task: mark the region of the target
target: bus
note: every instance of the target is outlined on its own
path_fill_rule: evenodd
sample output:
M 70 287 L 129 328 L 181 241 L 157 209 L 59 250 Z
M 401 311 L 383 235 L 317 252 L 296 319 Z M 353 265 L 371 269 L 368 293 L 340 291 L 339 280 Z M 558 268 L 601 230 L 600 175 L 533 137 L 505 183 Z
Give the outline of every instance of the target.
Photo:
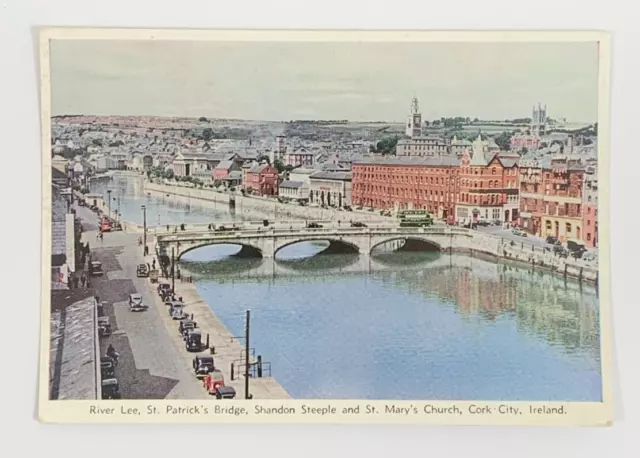
M 400 223 L 400 227 L 427 227 L 433 225 L 433 220 L 431 216 L 427 211 L 417 210 L 406 210 L 398 212 L 398 218 Z

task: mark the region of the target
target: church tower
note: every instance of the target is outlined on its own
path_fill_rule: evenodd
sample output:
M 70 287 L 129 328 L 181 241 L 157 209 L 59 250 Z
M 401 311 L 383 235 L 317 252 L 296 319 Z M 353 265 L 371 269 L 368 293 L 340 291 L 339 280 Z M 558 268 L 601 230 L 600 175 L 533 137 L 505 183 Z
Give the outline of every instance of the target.
M 414 97 L 411 104 L 411 111 L 407 121 L 406 128 L 406 135 L 410 137 L 418 137 L 422 136 L 422 116 L 420 112 L 418 98 Z

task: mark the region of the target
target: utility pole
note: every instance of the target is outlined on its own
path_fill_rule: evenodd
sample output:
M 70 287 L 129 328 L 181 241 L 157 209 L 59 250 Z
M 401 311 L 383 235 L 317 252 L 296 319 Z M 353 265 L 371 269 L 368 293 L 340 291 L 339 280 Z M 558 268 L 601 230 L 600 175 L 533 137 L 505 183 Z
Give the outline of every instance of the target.
M 147 234 L 146 223 L 146 207 L 147 206 L 143 205 L 141 207 L 143 211 L 143 255 L 146 255 L 147 240 L 146 239 Z
M 175 293 L 175 247 L 172 247 L 171 269 L 172 287 L 172 293 Z
M 248 309 L 246 312 L 245 335 L 245 342 L 246 346 L 245 351 L 245 399 L 251 399 L 252 397 L 249 393 L 249 381 L 250 347 L 250 312 Z
M 110 189 L 108 190 L 107 191 L 109 204 L 108 209 L 109 207 L 109 220 L 111 220 L 111 194 L 112 190 Z

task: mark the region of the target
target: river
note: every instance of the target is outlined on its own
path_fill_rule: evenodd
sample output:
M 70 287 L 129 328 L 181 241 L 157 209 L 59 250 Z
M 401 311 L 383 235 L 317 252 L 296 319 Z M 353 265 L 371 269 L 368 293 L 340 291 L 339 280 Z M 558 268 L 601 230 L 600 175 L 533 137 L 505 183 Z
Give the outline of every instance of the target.
M 324 246 L 302 242 L 280 251 L 276 260 L 230 258 L 239 248 L 230 245 L 205 247 L 186 253 L 181 262 L 184 272 L 192 273 L 201 296 L 234 335 L 242 335 L 244 311 L 251 309 L 252 346 L 271 366 L 273 375 L 294 399 L 396 399 L 546 401 L 600 401 L 602 397 L 599 334 L 599 302 L 596 289 L 552 274 L 503 262 L 493 262 L 470 256 L 435 253 L 379 253 L 373 256 L 318 254 Z M 138 222 L 141 204 L 147 205 L 149 216 L 159 212 L 161 224 L 201 222 L 235 217 L 226 208 L 214 209 L 173 204 L 171 198 L 149 198 L 128 179 L 120 179 L 109 186 L 120 189 L 122 218 Z

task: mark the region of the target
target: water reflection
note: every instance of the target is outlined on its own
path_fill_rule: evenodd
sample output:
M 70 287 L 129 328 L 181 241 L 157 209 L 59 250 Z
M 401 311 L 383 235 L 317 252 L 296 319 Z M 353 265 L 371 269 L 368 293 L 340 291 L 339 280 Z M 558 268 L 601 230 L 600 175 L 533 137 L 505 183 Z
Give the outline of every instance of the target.
M 143 214 L 141 206 L 145 205 L 146 209 L 147 225 L 152 226 L 176 225 L 181 223 L 194 224 L 224 222 L 260 219 L 263 215 L 257 212 L 237 211 L 227 204 L 213 203 L 206 205 L 196 199 L 155 193 L 145 194 L 142 177 L 135 177 L 114 175 L 113 180 L 109 181 L 91 182 L 91 192 L 102 194 L 107 199 L 107 189 L 111 189 L 111 210 L 120 212 L 122 220 L 129 221 L 141 225 L 143 224 Z
M 234 334 L 242 331 L 242 312 L 248 308 L 252 310 L 255 347 L 259 353 L 272 362 L 276 377 L 295 398 L 571 400 L 594 401 L 601 399 L 598 301 L 595 289 L 548 274 L 509 264 L 491 262 L 466 256 L 434 253 L 388 253 L 375 257 L 332 255 L 293 260 L 231 260 L 209 265 L 212 271 L 201 271 L 196 285 L 204 297 Z M 187 269 L 201 269 L 193 262 Z

